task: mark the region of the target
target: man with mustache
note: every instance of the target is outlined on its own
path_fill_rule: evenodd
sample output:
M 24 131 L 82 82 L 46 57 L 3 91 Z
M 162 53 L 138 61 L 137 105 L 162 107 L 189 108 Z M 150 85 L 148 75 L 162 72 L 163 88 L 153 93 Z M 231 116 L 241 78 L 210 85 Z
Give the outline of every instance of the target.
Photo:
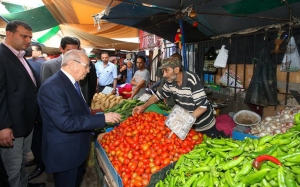
M 215 125 L 215 118 L 213 112 L 213 108 L 207 99 L 207 97 L 204 91 L 204 88 L 197 74 L 189 71 L 183 71 L 182 62 L 176 57 L 171 57 L 163 60 L 162 64 L 160 68 L 163 72 L 163 77 L 168 81 L 163 85 L 162 89 L 157 91 L 144 105 L 138 106 L 133 109 L 133 114 L 143 112 L 149 106 L 155 103 L 160 100 L 168 97 L 173 96 L 175 100 L 175 104 L 180 106 L 192 114 L 196 119 L 193 127 L 196 131 L 200 131 L 205 134 L 211 137 L 218 137 L 219 135 Z

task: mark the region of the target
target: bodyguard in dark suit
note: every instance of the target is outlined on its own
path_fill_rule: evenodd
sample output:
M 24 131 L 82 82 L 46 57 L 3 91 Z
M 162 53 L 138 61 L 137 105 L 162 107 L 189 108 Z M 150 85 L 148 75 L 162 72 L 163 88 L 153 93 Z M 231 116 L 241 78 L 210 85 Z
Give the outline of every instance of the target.
M 0 44 L 0 152 L 2 160 L 8 176 L 8 180 L 11 187 L 27 186 L 28 181 L 25 172 L 24 167 L 26 156 L 30 149 L 31 143 L 33 126 L 37 116 L 38 109 L 37 98 L 37 94 L 40 83 L 35 72 L 24 58 L 25 50 L 30 44 L 32 36 L 32 28 L 27 24 L 20 21 L 10 21 L 6 27 L 6 38 L 4 43 Z
M 88 154 L 90 142 L 90 134 L 93 129 L 104 127 L 105 122 L 117 123 L 120 119 L 120 115 L 116 113 L 111 113 L 96 115 L 91 115 L 90 111 L 80 91 L 78 81 L 84 79 L 90 68 L 89 64 L 89 60 L 84 52 L 77 50 L 72 50 L 64 54 L 61 69 L 55 74 L 46 80 L 41 87 L 38 94 L 38 102 L 40 107 L 43 123 L 42 157 L 48 173 L 53 173 L 56 187 L 79 187 L 83 176 L 84 165 Z
M 61 68 L 62 56 L 57 57 L 59 58 L 55 58 L 47 61 L 42 64 L 41 69 L 41 82 L 43 83 L 46 79 L 50 77 L 54 74 Z M 68 51 L 74 49 L 78 49 L 80 45 L 77 40 L 72 37 L 67 36 L 63 38 L 62 37 L 59 49 L 60 50 L 62 54 L 64 54 Z

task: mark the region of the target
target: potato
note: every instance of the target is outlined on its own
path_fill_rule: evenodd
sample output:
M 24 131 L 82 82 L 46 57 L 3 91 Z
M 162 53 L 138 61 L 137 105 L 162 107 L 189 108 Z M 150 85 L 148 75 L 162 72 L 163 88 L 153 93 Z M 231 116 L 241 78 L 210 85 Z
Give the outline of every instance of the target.
M 114 102 L 110 102 L 109 107 L 110 108 L 111 108 L 117 104 L 113 101 Z
M 106 107 L 104 108 L 108 108 L 110 103 L 109 99 L 108 101 L 107 99 L 104 106 Z
M 124 100 L 125 99 L 120 99 L 118 103 L 119 104 L 121 104 Z

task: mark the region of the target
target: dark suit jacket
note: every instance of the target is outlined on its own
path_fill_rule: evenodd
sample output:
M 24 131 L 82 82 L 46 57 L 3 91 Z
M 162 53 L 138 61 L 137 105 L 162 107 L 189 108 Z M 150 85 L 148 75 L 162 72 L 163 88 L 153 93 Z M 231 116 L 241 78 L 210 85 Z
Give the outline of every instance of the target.
M 38 107 L 37 100 L 37 95 L 40 84 L 39 80 L 35 72 L 30 65 L 29 65 L 36 79 L 37 87 L 33 82 L 30 76 L 27 71 L 23 65 L 19 60 L 4 44 L 0 44 L 0 130 L 8 127 L 12 129 L 15 137 L 23 137 L 28 135 L 32 130 L 35 121 L 37 116 Z
M 82 93 L 83 94 L 85 99 L 88 104 L 88 106 L 91 106 L 91 102 L 96 91 L 97 82 L 97 78 L 95 66 L 90 60 L 90 65 L 91 67 L 89 72 L 83 80 L 80 80 L 80 85 Z
M 78 93 L 69 78 L 60 70 L 44 82 L 39 91 L 38 96 L 38 101 L 43 121 L 42 159 L 46 167 L 46 172 L 53 173 L 64 171 L 77 167 L 84 163 L 87 157 L 89 149 L 91 131 L 95 129 L 104 127 L 105 123 L 105 119 L 104 115 L 91 115 L 86 103 L 85 102 Z
M 61 68 L 62 56 L 59 56 L 59 57 L 46 61 L 42 64 L 40 73 L 41 75 L 41 83 L 42 83 L 47 79 L 57 72 Z

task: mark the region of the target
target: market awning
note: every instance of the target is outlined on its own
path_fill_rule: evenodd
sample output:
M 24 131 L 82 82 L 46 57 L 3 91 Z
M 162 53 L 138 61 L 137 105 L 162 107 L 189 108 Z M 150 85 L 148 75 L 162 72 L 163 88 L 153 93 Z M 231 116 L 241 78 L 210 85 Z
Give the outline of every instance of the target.
M 178 18 L 181 18 L 184 22 L 185 42 L 194 42 L 204 40 L 213 36 L 220 36 L 225 34 L 238 32 L 248 29 L 253 29 L 248 32 L 270 27 L 275 27 L 279 28 L 288 23 L 291 23 L 291 26 L 299 25 L 300 5 L 300 0 L 288 0 L 284 1 L 278 0 L 227 0 L 186 0 L 182 1 L 166 0 L 132 0 L 128 1 L 123 1 L 111 9 L 110 14 L 101 18 L 114 23 L 122 24 L 128 26 L 134 27 L 159 36 L 173 42 L 176 32 L 179 27 Z M 194 27 L 191 25 L 196 22 L 198 26 Z

